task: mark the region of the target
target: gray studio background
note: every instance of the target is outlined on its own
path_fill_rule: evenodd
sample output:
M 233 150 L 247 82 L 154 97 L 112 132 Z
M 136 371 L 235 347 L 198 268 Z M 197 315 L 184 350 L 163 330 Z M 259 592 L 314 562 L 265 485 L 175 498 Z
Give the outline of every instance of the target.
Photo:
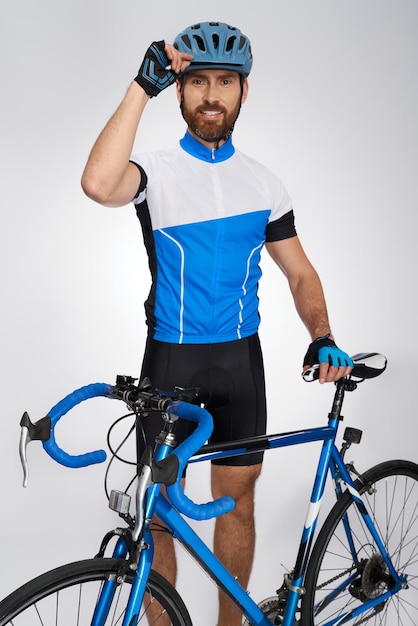
M 389 360 L 387 372 L 346 398 L 346 424 L 365 429 L 362 445 L 348 454 L 362 469 L 386 458 L 416 458 L 415 370 L 418 333 L 416 321 L 417 221 L 418 3 L 414 0 L 260 0 L 257 4 L 215 0 L 203 8 L 191 0 L 156 5 L 132 0 L 39 1 L 3 0 L 0 26 L 1 74 L 1 344 L 0 533 L 2 560 L 0 597 L 39 573 L 66 562 L 95 555 L 103 533 L 120 522 L 108 509 L 103 489 L 104 465 L 74 471 L 55 465 L 36 443 L 29 448 L 31 475 L 28 489 L 24 490 L 18 456 L 19 420 L 25 409 L 35 421 L 71 390 L 96 381 L 112 383 L 118 373 L 138 376 L 145 336 L 143 304 L 150 283 L 139 225 L 132 206 L 112 210 L 98 206 L 84 196 L 78 183 L 91 145 L 121 99 L 149 44 L 155 39 L 171 39 L 186 26 L 200 20 L 216 19 L 237 25 L 251 38 L 255 57 L 248 100 L 243 108 L 234 134 L 236 146 L 260 160 L 280 175 L 293 198 L 299 235 L 324 284 L 333 329 L 340 346 L 352 353 L 370 350 L 385 353 Z M 268 392 L 270 433 L 324 423 L 334 389 L 301 382 L 300 372 L 309 337 L 295 313 L 284 279 L 266 256 L 263 261 L 264 278 L 260 288 L 262 325 Z M 274 593 L 286 569 L 291 569 L 307 506 L 309 482 L 303 471 L 312 469 L 319 450 L 314 446 L 268 453 L 257 493 L 258 540 L 251 593 L 258 601 Z M 83 405 L 61 421 L 56 436 L 73 454 L 105 446 L 107 427 L 124 409 L 123 404 L 99 398 Z M 144 150 L 173 145 L 185 131 L 173 88 L 149 102 L 135 148 Z M 180 552 L 179 586 L 195 619 L 202 626 L 215 624 L 215 590 L 205 576 Z M 188 494 L 200 501 L 209 500 L 207 466 L 189 471 Z M 124 466 L 111 472 L 111 487 L 124 489 L 132 470 Z M 212 522 L 204 522 L 201 530 L 210 542 Z

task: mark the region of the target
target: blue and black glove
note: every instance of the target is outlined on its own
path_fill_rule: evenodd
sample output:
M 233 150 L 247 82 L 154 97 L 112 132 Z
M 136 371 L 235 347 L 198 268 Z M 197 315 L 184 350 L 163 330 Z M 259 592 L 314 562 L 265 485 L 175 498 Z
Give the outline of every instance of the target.
M 176 73 L 167 68 L 169 61 L 165 53 L 165 41 L 153 42 L 146 52 L 145 56 L 137 76 L 134 80 L 139 84 L 150 97 L 156 96 L 166 88 L 174 83 L 176 79 Z
M 341 367 L 353 367 L 353 363 L 350 357 L 343 351 L 336 346 L 335 342 L 331 339 L 329 334 L 325 335 L 326 336 L 316 338 L 309 346 L 303 362 L 303 366 L 311 366 L 318 363 L 327 362 L 330 366 Z

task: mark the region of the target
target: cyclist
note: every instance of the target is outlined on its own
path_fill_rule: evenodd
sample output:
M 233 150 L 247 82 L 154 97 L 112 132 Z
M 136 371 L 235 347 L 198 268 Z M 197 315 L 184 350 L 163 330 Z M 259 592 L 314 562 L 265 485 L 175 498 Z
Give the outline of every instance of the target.
M 214 417 L 213 442 L 266 433 L 266 408 L 263 363 L 258 334 L 259 318 L 257 288 L 261 274 L 258 263 L 264 245 L 288 281 L 297 311 L 312 339 L 303 364 L 304 369 L 320 359 L 320 382 L 332 382 L 351 372 L 351 359 L 334 344 L 319 276 L 305 254 L 297 235 L 291 201 L 280 179 L 262 165 L 236 149 L 232 141 L 233 127 L 248 93 L 248 77 L 253 63 L 250 41 L 239 29 L 220 22 L 204 22 L 187 28 L 177 36 L 173 45 L 160 40 L 149 47 L 138 73 L 121 102 L 93 146 L 82 176 L 82 186 L 87 196 L 106 206 L 123 206 L 133 201 L 141 225 L 152 277 L 151 291 L 145 305 L 148 334 L 141 375 L 149 376 L 154 386 L 169 390 L 175 385 L 199 387 L 199 397 Z M 211 483 L 214 498 L 228 493 L 236 499 L 235 510 L 215 521 L 214 551 L 246 589 L 253 559 L 255 534 L 253 514 L 255 484 L 261 469 L 262 455 L 252 454 L 216 462 L 212 466 Z M 187 131 L 176 148 L 132 155 L 138 126 L 149 100 L 174 83 Z M 174 550 L 168 533 L 156 533 L 154 567 L 174 583 L 176 575 Z M 241 617 L 221 593 L 218 626 L 241 625 Z M 159 427 L 145 435 L 151 444 Z

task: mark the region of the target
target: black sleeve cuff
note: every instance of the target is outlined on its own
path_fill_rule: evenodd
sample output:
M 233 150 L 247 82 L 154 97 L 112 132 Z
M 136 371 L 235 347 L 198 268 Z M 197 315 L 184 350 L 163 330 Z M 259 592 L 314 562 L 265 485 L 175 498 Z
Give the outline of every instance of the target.
M 295 226 L 294 213 L 292 209 L 279 219 L 269 223 L 266 229 L 266 242 L 270 242 L 277 241 L 293 237 L 297 235 Z

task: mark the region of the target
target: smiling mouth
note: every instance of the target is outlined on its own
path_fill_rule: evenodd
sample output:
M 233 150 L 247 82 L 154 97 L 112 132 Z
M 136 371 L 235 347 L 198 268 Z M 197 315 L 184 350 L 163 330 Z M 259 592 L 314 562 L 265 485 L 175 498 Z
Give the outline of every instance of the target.
M 222 111 L 218 110 L 200 110 L 199 113 L 202 116 L 209 119 L 219 117 L 221 114 L 222 116 Z

